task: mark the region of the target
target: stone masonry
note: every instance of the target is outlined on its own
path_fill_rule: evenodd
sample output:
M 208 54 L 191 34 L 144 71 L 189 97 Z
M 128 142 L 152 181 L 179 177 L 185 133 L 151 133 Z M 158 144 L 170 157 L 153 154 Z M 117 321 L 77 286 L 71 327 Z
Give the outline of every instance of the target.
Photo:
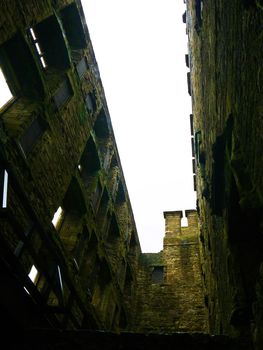
M 162 251 L 158 253 L 152 253 L 142 254 L 138 277 L 136 319 L 135 330 L 144 332 L 155 331 L 169 332 L 182 331 L 207 331 L 207 321 L 202 284 L 200 267 L 199 246 L 199 236 L 197 214 L 195 210 L 187 210 L 186 213 L 188 221 L 188 227 L 181 227 L 182 211 L 172 211 L 164 212 L 165 222 L 165 228 L 164 247 Z

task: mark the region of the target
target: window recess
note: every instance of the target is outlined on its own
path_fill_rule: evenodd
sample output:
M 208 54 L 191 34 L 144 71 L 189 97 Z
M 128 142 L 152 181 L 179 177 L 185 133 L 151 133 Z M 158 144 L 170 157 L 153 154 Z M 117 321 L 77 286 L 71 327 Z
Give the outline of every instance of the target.
M 76 68 L 76 70 L 79 77 L 81 79 L 83 78 L 88 69 L 88 66 L 86 57 L 84 57 L 77 63 Z
M 13 95 L 11 92 L 9 87 L 7 83 L 4 75 L 0 67 L 0 92 L 1 90 L 0 99 L 0 108 L 1 108 L 6 105 L 9 101 L 13 99 Z
M 94 142 L 92 137 L 90 137 L 88 141 L 82 156 L 78 165 L 78 170 L 81 176 L 84 185 L 92 191 L 91 187 L 95 185 L 95 179 L 100 169 L 100 162 L 96 146 Z
M 45 131 L 47 126 L 45 122 L 40 117 L 36 119 L 35 119 L 30 126 L 26 129 L 22 135 L 19 140 L 19 144 L 25 157 L 27 157 L 30 153 L 37 142 L 41 137 Z
M 164 281 L 164 266 L 154 266 L 153 269 L 151 279 L 152 277 L 152 283 L 159 284 L 163 283 Z
M 27 42 L 22 35 L 17 34 L 0 46 L 0 67 L 7 85 L 10 91 L 9 98 L 10 100 L 10 94 L 14 97 L 19 97 L 38 98 L 43 96 L 44 92 L 43 85 L 38 70 L 37 66 Z
M 6 169 L 0 169 L 0 178 L 1 198 L 0 196 L 1 207 L 2 209 L 6 209 L 7 208 L 8 198 L 8 173 Z
M 56 108 L 59 109 L 73 96 L 73 91 L 70 83 L 68 78 L 66 78 L 60 85 L 57 91 L 55 92 L 54 97 L 53 97 Z
M 72 49 L 82 49 L 86 47 L 86 39 L 80 15 L 76 4 L 74 3 L 67 6 L 63 9 L 61 11 L 61 15 L 63 27 L 65 31 L 67 39 L 69 44 Z
M 33 42 L 40 60 L 41 64 L 44 68 L 51 67 L 63 70 L 69 68 L 70 62 L 67 48 L 65 42 L 62 29 L 55 15 L 50 17 L 30 28 L 29 31 Z
M 94 113 L 96 110 L 96 97 L 94 92 L 91 92 L 87 94 L 85 98 L 85 103 L 87 108 L 90 113 Z

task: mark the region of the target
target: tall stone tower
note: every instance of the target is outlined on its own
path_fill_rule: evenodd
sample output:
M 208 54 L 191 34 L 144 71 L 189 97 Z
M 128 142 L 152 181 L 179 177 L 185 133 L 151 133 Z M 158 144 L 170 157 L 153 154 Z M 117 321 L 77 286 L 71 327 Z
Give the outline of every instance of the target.
M 176 327 L 178 331 L 207 331 L 206 312 L 204 302 L 204 298 L 201 275 L 199 247 L 199 242 L 198 233 L 199 235 L 197 212 L 194 210 L 186 210 L 186 215 L 188 222 L 187 226 L 181 226 L 183 211 L 168 211 L 164 212 L 165 224 L 165 234 L 164 241 L 163 258 L 166 268 L 166 283 L 173 286 L 177 308 L 177 316 Z
M 138 274 L 137 299 L 137 305 L 134 329 L 137 331 L 150 332 L 150 331 L 175 332 L 198 331 L 207 332 L 207 319 L 202 284 L 199 252 L 198 225 L 197 214 L 195 210 L 187 210 L 186 214 L 188 221 L 188 227 L 182 227 L 181 223 L 182 215 L 182 211 L 174 211 L 164 212 L 165 226 L 164 249 L 158 253 L 147 253 L 141 254 L 141 262 Z

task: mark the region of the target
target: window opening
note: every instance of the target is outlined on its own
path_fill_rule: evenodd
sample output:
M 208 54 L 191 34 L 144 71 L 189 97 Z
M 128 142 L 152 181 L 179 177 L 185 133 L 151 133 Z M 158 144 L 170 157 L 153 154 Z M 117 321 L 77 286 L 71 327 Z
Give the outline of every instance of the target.
M 181 227 L 188 227 L 188 218 L 184 216 L 184 217 L 181 218 Z
M 61 206 L 60 206 L 55 213 L 52 220 L 52 223 L 55 228 L 58 229 L 63 217 L 64 212 Z
M 119 204 L 123 204 L 126 200 L 125 192 L 122 182 L 120 181 L 119 183 L 117 196 L 116 199 L 116 204 L 121 205 Z
M 94 130 L 97 137 L 101 139 L 107 139 L 110 135 L 109 127 L 107 117 L 104 109 L 102 108 L 98 116 L 97 117 L 94 127 Z
M 2 189 L 2 208 L 7 208 L 7 202 L 8 186 L 8 172 L 5 170 L 4 170 L 1 175 Z
M 20 139 L 19 143 L 22 149 L 25 156 L 29 156 L 28 155 L 40 137 L 41 137 L 45 130 L 45 126 L 43 120 L 40 118 L 36 118 L 32 123 L 24 132 Z
M 21 32 L 17 34 L 4 43 L 0 47 L 0 53 L 1 69 L 12 94 L 15 97 L 25 96 L 31 98 L 29 99 L 42 97 L 44 93 L 43 84 L 39 74 L 36 61 L 25 39 Z M 32 43 L 34 46 L 34 41 L 29 31 L 28 32 Z M 36 47 L 34 47 L 37 56 L 38 55 Z M 39 48 L 43 48 L 41 44 Z
M 107 239 L 108 241 L 108 243 L 116 243 L 116 242 L 120 237 L 120 233 L 119 228 L 115 215 L 112 215 L 112 217 L 109 230 Z
M 0 67 L 0 108 L 1 108 L 6 104 L 12 99 L 13 99 L 13 96 L 6 81 L 5 77 Z
M 30 33 L 32 37 L 34 44 L 40 60 L 42 67 L 45 68 L 47 67 L 47 64 L 44 57 L 44 53 L 42 51 L 40 47 L 39 42 L 36 36 L 34 29 L 31 26 L 30 31 Z
M 192 92 L 191 89 L 192 91 L 191 86 L 191 77 L 190 72 L 187 72 L 187 81 L 188 89 L 188 93 L 191 97 L 192 93 Z
M 88 69 L 88 67 L 86 57 L 83 57 L 76 66 L 77 73 L 80 79 L 82 79 L 83 78 L 85 74 Z
M 84 30 L 79 12 L 77 7 L 75 3 L 74 3 L 64 7 L 61 11 L 61 15 L 63 26 L 65 30 L 66 36 L 70 46 L 73 49 L 81 49 L 86 47 L 86 40 Z
M 185 54 L 185 59 L 186 65 L 189 69 L 189 55 L 187 54 Z
M 152 282 L 158 284 L 163 283 L 164 279 L 164 266 L 155 266 L 153 267 L 152 276 Z
M 36 283 L 36 282 L 38 275 L 38 271 L 35 266 L 36 265 L 32 265 L 31 269 L 28 275 L 28 276 L 35 285 Z
M 66 78 L 61 84 L 56 92 L 54 96 L 54 101 L 57 108 L 58 109 L 60 109 L 70 98 L 73 94 L 71 86 L 69 80 Z
M 88 141 L 82 156 L 79 164 L 78 165 L 78 169 L 82 178 L 83 181 L 86 187 L 89 187 L 94 181 L 98 171 L 100 168 L 100 161 L 98 155 L 96 146 L 91 136 Z
M 191 136 L 194 136 L 194 132 L 193 121 L 193 114 L 190 114 L 190 124 Z
M 196 162 L 194 157 L 192 160 L 192 164 L 193 174 L 197 173 L 196 172 Z
M 89 112 L 92 113 L 96 110 L 96 99 L 94 93 L 88 93 L 85 99 L 85 103 Z
M 37 52 L 40 58 L 42 64 L 47 65 L 43 68 L 52 67 L 56 69 L 67 69 L 70 65 L 69 54 L 66 46 L 63 32 L 56 16 L 50 16 L 44 20 L 38 23 L 32 28 L 30 28 L 30 33 L 35 46 Z

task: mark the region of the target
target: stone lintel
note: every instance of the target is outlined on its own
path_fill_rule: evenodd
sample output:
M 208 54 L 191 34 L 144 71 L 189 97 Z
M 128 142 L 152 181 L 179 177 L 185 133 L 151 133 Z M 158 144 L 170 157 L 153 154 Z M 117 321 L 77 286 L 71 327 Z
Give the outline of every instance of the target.
M 183 216 L 183 212 L 181 211 L 166 211 L 164 212 L 163 213 L 165 219 L 167 216 L 180 216 L 181 219 Z

